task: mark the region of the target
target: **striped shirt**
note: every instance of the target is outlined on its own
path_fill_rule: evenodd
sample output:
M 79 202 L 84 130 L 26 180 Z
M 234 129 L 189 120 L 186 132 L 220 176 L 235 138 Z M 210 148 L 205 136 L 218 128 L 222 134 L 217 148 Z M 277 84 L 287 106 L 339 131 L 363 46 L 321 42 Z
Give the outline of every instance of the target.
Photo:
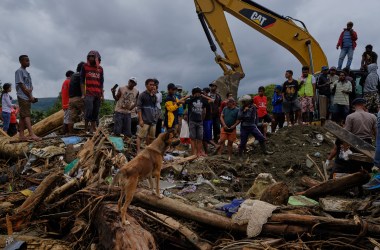
M 101 97 L 103 94 L 103 86 L 104 80 L 103 69 L 101 66 L 97 67 L 98 66 L 93 66 L 87 63 L 85 63 L 82 68 L 81 75 L 81 84 L 85 84 L 86 94 L 86 96 L 90 96 Z
M 333 84 L 336 89 L 334 99 L 334 104 L 345 105 L 349 105 L 349 94 L 345 93 L 342 93 L 342 91 L 347 91 L 352 92 L 352 84 L 348 81 L 341 82 L 339 80 L 333 83 Z

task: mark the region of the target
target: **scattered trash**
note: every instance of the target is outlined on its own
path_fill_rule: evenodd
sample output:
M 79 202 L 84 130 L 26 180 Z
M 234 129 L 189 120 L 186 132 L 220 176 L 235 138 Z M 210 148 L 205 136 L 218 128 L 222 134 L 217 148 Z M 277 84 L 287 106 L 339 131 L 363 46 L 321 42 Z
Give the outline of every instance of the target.
M 195 192 L 197 188 L 196 185 L 190 185 L 184 188 L 180 191 L 179 190 L 178 195 L 183 195 L 189 193 L 193 193 Z
M 230 203 L 225 205 L 220 208 L 219 209 L 225 212 L 227 216 L 228 217 L 232 217 L 232 215 L 236 213 L 238 210 L 240 206 L 244 201 L 244 199 L 235 199 Z
M 112 143 L 116 149 L 116 150 L 121 151 L 125 150 L 124 149 L 124 142 L 122 138 L 120 137 L 110 136 L 108 137 L 109 139 Z
M 314 200 L 304 196 L 300 195 L 296 196 L 290 196 L 288 200 L 288 205 L 297 206 L 302 206 L 309 207 L 318 206 L 319 204 L 318 202 Z
M 60 139 L 65 143 L 65 145 L 79 144 L 77 143 L 80 143 L 83 139 L 81 137 L 77 136 L 71 136 L 69 137 L 64 137 Z

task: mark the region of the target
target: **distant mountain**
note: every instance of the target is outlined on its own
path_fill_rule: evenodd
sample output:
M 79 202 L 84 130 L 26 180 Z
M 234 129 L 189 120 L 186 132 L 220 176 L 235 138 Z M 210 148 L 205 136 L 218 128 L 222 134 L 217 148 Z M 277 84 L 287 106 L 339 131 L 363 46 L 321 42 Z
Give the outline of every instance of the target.
M 54 105 L 57 100 L 57 97 L 48 97 L 46 98 L 38 98 L 38 102 L 33 104 L 32 105 L 32 110 L 41 111 L 46 111 Z
M 32 105 L 32 110 L 39 111 L 43 111 L 43 112 L 47 111 L 52 107 L 53 107 L 56 101 L 57 101 L 57 97 L 48 97 L 46 98 L 38 98 L 38 102 L 33 104 Z M 108 103 L 112 103 L 115 101 L 111 100 L 104 100 Z

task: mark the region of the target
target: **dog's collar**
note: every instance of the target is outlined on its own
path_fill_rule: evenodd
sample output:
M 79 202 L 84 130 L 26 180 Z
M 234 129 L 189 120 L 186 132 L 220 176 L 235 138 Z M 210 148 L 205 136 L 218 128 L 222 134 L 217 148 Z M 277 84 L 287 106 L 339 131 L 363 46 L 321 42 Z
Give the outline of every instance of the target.
M 156 152 L 160 154 L 162 154 L 162 152 L 152 147 L 148 146 L 144 149 L 148 149 Z

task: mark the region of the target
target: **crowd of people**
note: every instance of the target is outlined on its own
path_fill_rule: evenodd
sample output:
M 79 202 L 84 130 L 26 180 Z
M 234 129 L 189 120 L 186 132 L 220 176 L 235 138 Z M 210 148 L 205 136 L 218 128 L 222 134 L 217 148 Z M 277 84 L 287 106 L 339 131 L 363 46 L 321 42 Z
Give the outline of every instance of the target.
M 308 66 L 303 66 L 301 76 L 295 80 L 292 70 L 286 70 L 284 83 L 275 86 L 272 100 L 268 100 L 263 86 L 258 87 L 258 94 L 254 96 L 244 95 L 235 101 L 231 92 L 222 98 L 218 93 L 218 87 L 214 81 L 203 89 L 197 86 L 191 89 L 190 95 L 184 95 L 183 86 L 172 83 L 167 84 L 165 96 L 159 90 L 159 81 L 153 77 L 145 80 L 145 90 L 140 93 L 137 88 L 138 82 L 137 77 L 130 77 L 126 85 L 120 86 L 116 85 L 110 90 L 115 101 L 113 134 L 127 138 L 136 137 L 137 150 L 140 151 L 142 143 L 148 144 L 163 131 L 172 131 L 186 148 L 191 147 L 192 154 L 202 157 L 212 152 L 222 154 L 226 145 L 229 159 L 233 156 L 233 143 L 237 141 L 237 130 L 241 131 L 238 149 L 238 155 L 243 157 L 250 134 L 259 142 L 262 153 L 271 154 L 266 145 L 268 133 L 274 133 L 285 126 L 307 125 L 316 119 L 320 119 L 322 124 L 330 119 L 343 126 L 344 128 L 368 142 L 376 132 L 376 117 L 379 107 L 379 77 L 377 73 L 377 55 L 373 50 L 372 45 L 366 45 L 361 62 L 362 78 L 352 77 L 350 67 L 356 46 L 357 34 L 353 29 L 353 23 L 349 21 L 339 37 L 336 48 L 341 50 L 337 67 L 322 66 L 320 74 L 313 76 Z M 69 70 L 62 85 L 61 94 L 64 113 L 64 133 L 73 134 L 74 123 L 84 119 L 85 132 L 92 133 L 97 129 L 99 121 L 99 110 L 104 97 L 104 75 L 99 52 L 93 50 L 88 53 L 86 62 L 80 62 L 77 66 L 76 72 Z M 3 130 L 11 136 L 19 132 L 19 140 L 41 140 L 33 132 L 31 124 L 31 104 L 39 100 L 33 96 L 33 86 L 31 77 L 27 70 L 31 63 L 27 55 L 20 55 L 19 60 L 21 67 L 15 73 L 16 90 L 18 105 L 13 104 L 10 95 L 12 84 L 4 84 L 2 94 L 2 110 Z M 338 140 L 326 163 L 330 162 L 335 156 L 335 166 L 338 170 L 347 159 L 341 157 L 350 148 L 343 142 Z M 348 56 L 346 67 L 342 69 L 343 61 Z M 268 101 L 271 101 L 273 109 L 268 111 Z M 23 134 L 26 128 L 29 133 L 28 138 Z M 17 129 L 17 114 L 20 118 Z

